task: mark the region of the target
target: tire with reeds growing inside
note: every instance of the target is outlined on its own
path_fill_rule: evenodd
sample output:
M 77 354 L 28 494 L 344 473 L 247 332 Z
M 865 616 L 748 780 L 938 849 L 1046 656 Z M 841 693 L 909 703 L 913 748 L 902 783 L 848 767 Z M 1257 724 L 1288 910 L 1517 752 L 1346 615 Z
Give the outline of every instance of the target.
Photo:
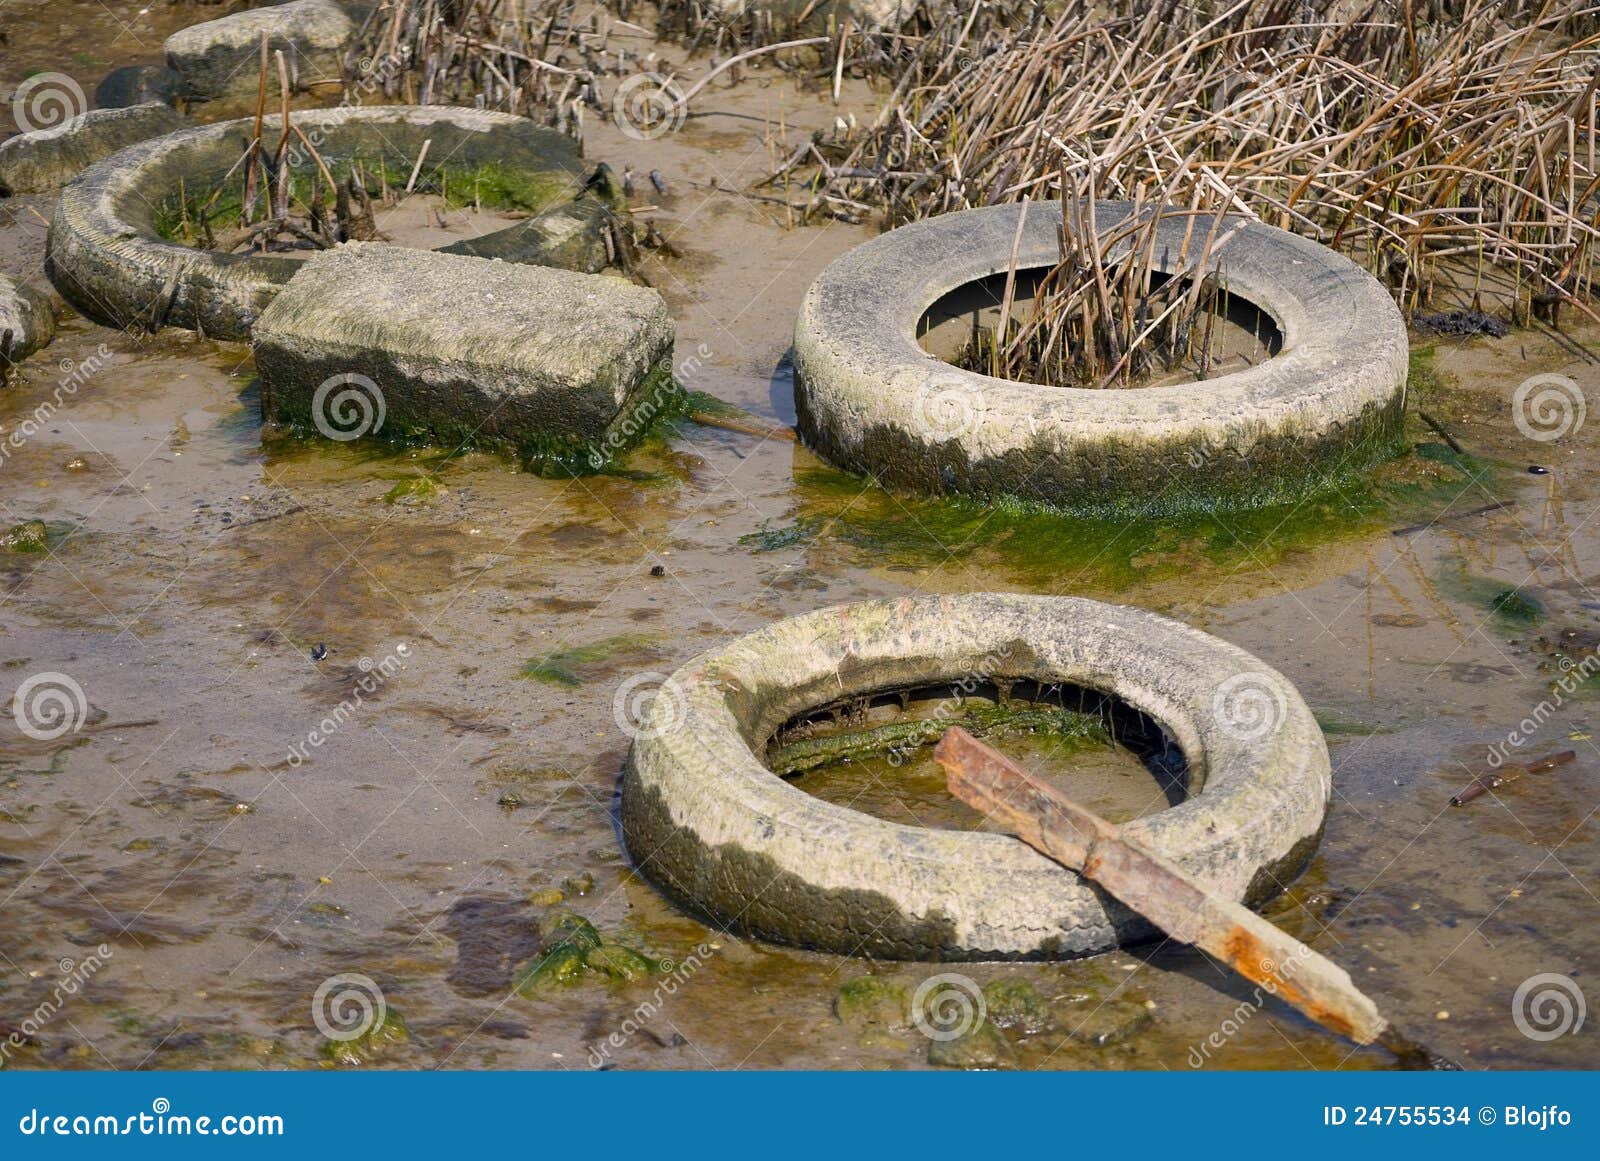
M 63 190 L 51 227 L 45 269 L 59 292 L 88 317 L 114 326 L 180 326 L 220 339 L 247 341 L 252 324 L 301 265 L 274 253 L 230 252 L 227 235 L 288 228 L 321 249 L 343 240 L 331 207 L 356 202 L 356 210 L 339 216 L 368 226 L 368 233 L 350 233 L 354 241 L 376 237 L 384 215 L 372 216 L 383 188 L 453 189 L 472 200 L 481 185 L 524 216 L 514 225 L 443 247 L 450 252 L 592 272 L 605 268 L 617 244 L 608 238 L 628 212 L 602 170 L 588 178 L 575 140 L 512 115 L 466 108 L 391 106 L 298 112 L 288 130 L 280 117 L 236 120 L 190 129 L 128 147 L 86 170 Z M 253 163 L 264 167 L 259 182 L 246 177 Z M 288 212 L 309 203 L 297 221 Z M 276 145 L 278 161 L 266 161 Z
M 929 308 L 954 291 L 1004 275 L 1012 320 L 1023 313 L 1011 300 L 1013 272 L 1059 271 L 1084 228 L 1083 214 L 1054 202 L 998 206 L 938 216 L 886 233 L 838 258 L 811 286 L 800 309 L 794 345 L 799 428 L 806 442 L 838 466 L 897 490 L 1023 500 L 1076 511 L 1158 515 L 1292 500 L 1391 455 L 1403 410 L 1409 348 L 1404 323 L 1388 292 L 1361 268 L 1317 243 L 1242 217 L 1134 210 L 1129 202 L 1099 202 L 1094 208 L 1093 274 L 1086 294 L 1102 303 L 1089 329 L 1112 322 L 1112 376 L 1101 386 L 1050 385 L 997 377 L 944 362 L 919 346 L 917 331 Z M 1275 353 L 1239 370 L 1194 381 L 1124 388 L 1114 376 L 1132 348 L 1181 308 L 1202 328 L 1191 294 L 1160 295 L 1161 279 L 1180 287 L 1188 281 L 1247 303 L 1276 327 Z M 1148 273 L 1139 304 L 1113 302 L 1105 284 L 1135 258 Z

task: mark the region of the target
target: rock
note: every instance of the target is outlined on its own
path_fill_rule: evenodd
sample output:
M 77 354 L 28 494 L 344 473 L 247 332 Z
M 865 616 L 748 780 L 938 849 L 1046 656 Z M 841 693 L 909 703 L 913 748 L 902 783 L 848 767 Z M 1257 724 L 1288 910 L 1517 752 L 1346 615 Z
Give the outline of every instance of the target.
M 648 977 L 655 970 L 650 960 L 633 949 L 621 944 L 609 943 L 585 952 L 584 961 L 586 966 L 615 980 L 629 982 Z
M 332 1064 L 354 1067 L 369 1064 L 391 1045 L 407 1043 L 412 1039 L 401 1013 L 391 1008 L 385 1008 L 382 1017 L 356 1037 L 346 1040 L 325 1039 L 322 1046 L 322 1056 Z
M 602 946 L 602 939 L 590 921 L 572 912 L 561 911 L 548 914 L 538 922 L 542 949 L 548 953 L 559 950 L 563 947 L 573 947 L 582 954 Z
M 570 943 L 563 943 L 534 960 L 527 970 L 515 981 L 514 990 L 524 996 L 533 997 L 550 988 L 574 982 L 582 976 L 585 970 L 584 952 Z
M 1001 1028 L 1015 1028 L 1023 1032 L 1039 1032 L 1049 1025 L 1051 1018 L 1050 1002 L 1026 979 L 1000 979 L 992 982 L 983 989 L 988 1020 Z
M 565 900 L 565 893 L 558 888 L 550 887 L 534 891 L 530 894 L 528 902 L 532 905 L 538 907 L 549 907 L 558 905 Z
M 30 520 L 16 525 L 4 533 L 0 533 L 0 550 L 27 553 L 43 553 L 48 551 L 47 526 L 40 520 Z
M 54 335 L 55 319 L 48 299 L 39 292 L 0 273 L 0 372 L 9 364 L 18 362 L 47 344 Z
M 581 896 L 587 895 L 594 890 L 594 878 L 590 872 L 584 871 L 566 879 L 563 885 L 566 891 L 572 895 Z
M 14 136 L 0 143 L 0 191 L 9 194 L 49 192 L 61 187 L 89 166 L 127 146 L 177 131 L 189 124 L 188 120 L 164 104 L 146 103 L 124 108 L 95 109 L 78 115 L 54 127 Z
M 515 454 L 534 468 L 594 468 L 641 436 L 648 421 L 677 396 L 670 374 L 674 323 L 659 293 L 616 278 L 369 243 L 347 243 L 309 259 L 255 322 L 252 339 L 265 417 L 345 440 L 368 434 L 454 447 L 473 446 Z
M 94 104 L 102 109 L 121 108 L 150 103 L 173 104 L 182 94 L 182 78 L 173 70 L 164 66 L 144 64 L 120 67 L 108 74 L 95 89 Z
M 1054 1014 L 1054 1025 L 1073 1040 L 1096 1047 L 1106 1047 L 1133 1037 L 1150 1025 L 1153 1018 L 1150 1008 L 1141 1000 L 1118 998 L 1099 1002 L 1088 996 L 1083 1003 L 1057 1003 Z
M 928 1063 L 939 1067 L 969 1069 L 995 1069 L 1012 1067 L 1016 1062 L 1016 1052 L 994 1024 L 984 1021 L 975 1028 L 955 1038 L 931 1040 L 928 1050 Z
M 295 0 L 267 7 L 250 9 L 181 29 L 164 43 L 167 65 L 181 77 L 185 96 L 195 101 L 256 92 L 259 84 L 259 59 L 261 34 L 268 33 L 269 53 L 283 50 L 292 85 L 298 90 L 318 81 L 342 81 L 342 56 L 359 31 L 360 20 L 353 14 L 357 8 L 328 0 Z M 278 90 L 275 63 L 269 63 L 269 91 L 275 100 Z

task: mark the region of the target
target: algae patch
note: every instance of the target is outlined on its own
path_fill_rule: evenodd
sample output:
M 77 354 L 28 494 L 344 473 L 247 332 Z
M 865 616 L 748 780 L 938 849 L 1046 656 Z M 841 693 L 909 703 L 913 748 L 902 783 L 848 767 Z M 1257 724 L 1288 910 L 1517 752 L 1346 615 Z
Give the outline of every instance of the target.
M 624 654 L 634 655 L 652 652 L 653 637 L 634 635 L 620 635 L 594 642 L 560 649 L 530 660 L 522 667 L 519 676 L 567 688 L 578 688 L 584 681 L 600 675 L 608 664 Z

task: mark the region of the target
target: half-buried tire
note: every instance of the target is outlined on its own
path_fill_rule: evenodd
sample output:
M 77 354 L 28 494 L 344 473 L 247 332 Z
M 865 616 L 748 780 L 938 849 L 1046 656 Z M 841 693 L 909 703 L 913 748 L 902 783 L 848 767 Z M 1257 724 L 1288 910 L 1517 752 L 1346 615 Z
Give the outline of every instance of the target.
M 205 198 L 241 159 L 254 131 L 250 118 L 191 129 L 130 146 L 91 167 L 63 189 L 50 231 L 45 270 L 60 293 L 84 314 L 107 325 L 176 326 L 199 330 L 211 338 L 246 341 L 254 320 L 301 265 L 292 258 L 191 249 L 163 238 L 157 228 L 157 217 L 183 193 Z M 491 166 L 514 181 L 534 212 L 516 225 L 444 248 L 448 251 L 595 273 L 606 265 L 607 245 L 602 233 L 618 206 L 604 182 L 586 183 L 578 145 L 569 137 L 508 114 L 462 108 L 393 106 L 301 112 L 293 117 L 336 176 L 357 159 L 370 175 L 381 165 L 402 184 L 427 142 L 429 165 L 469 171 Z M 296 168 L 305 187 L 316 165 L 302 147 Z M 275 145 L 282 131 L 277 119 L 269 117 L 263 139 Z
M 1320 244 L 1252 220 L 1227 219 L 1240 228 L 1218 253 L 1229 294 L 1246 300 L 1275 322 L 1281 341 L 1279 354 L 1243 371 L 1192 384 L 1104 390 L 1036 385 L 990 377 L 948 365 L 919 346 L 916 330 L 928 309 L 947 294 L 1010 269 L 1014 241 L 1019 271 L 1049 268 L 1059 261 L 1060 204 L 1031 204 L 1018 239 L 1018 204 L 941 215 L 888 232 L 842 255 L 819 276 L 804 298 L 793 341 L 799 428 L 806 442 L 840 467 L 908 492 L 1018 498 L 1075 510 L 1154 515 L 1287 500 L 1390 454 L 1403 408 L 1409 349 L 1403 319 L 1385 289 L 1361 268 Z M 1184 270 L 1185 237 L 1194 219 L 1169 213 L 1157 224 L 1156 269 L 1168 274 Z M 1134 212 L 1130 203 L 1106 202 L 1096 208 L 1102 229 Z M 1192 254 L 1210 227 L 1203 224 L 1187 247 Z
M 1327 747 L 1308 707 L 1286 679 L 1242 650 L 1184 625 L 1141 610 L 1073 598 L 979 594 L 845 605 L 783 621 L 693 660 L 664 682 L 640 721 L 622 782 L 621 821 L 628 852 L 641 872 L 689 907 L 723 926 L 778 943 L 884 958 L 938 960 L 1074 957 L 1153 935 L 1148 923 L 1071 872 L 1005 834 L 908 828 L 817 799 L 774 775 L 756 756 L 783 723 L 808 709 L 872 692 L 947 683 L 973 677 L 1072 683 L 1109 693 L 1160 723 L 1188 760 L 1190 793 L 1181 804 L 1126 824 L 1125 833 L 1236 899 L 1259 904 L 1300 871 L 1320 836 L 1331 783 Z

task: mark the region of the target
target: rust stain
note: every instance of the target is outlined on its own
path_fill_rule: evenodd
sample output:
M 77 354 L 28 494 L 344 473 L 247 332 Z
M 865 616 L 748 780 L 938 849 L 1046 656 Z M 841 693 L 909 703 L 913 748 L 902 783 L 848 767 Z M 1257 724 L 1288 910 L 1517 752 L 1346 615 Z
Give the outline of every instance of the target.
M 1354 1024 L 1348 1016 L 1311 995 L 1277 970 L 1276 958 L 1258 938 L 1243 928 L 1234 926 L 1223 935 L 1221 954 L 1236 970 L 1254 982 L 1270 988 L 1274 993 L 1326 1028 L 1350 1039 L 1359 1041 Z M 1274 963 L 1274 969 L 1270 971 L 1262 967 L 1266 963 Z

